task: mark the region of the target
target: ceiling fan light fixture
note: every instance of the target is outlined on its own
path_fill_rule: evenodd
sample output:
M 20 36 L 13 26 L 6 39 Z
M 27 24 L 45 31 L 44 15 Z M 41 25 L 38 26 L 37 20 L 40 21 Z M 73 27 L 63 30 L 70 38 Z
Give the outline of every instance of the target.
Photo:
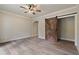
M 35 12 L 40 12 L 42 11 L 38 8 L 39 6 L 40 5 L 32 4 L 26 4 L 23 6 L 19 6 L 27 11 L 23 12 L 26 13 L 32 13 L 34 15 L 37 13 Z

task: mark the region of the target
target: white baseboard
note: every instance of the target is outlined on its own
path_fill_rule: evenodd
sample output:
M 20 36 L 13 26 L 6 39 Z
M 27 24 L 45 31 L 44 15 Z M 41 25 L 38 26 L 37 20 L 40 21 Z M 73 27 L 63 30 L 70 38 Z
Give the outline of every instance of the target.
M 75 42 L 75 38 L 74 40 L 67 38 L 60 38 L 61 40 L 65 40 Z
M 43 39 L 44 39 L 46 38 L 42 36 L 38 36 L 38 38 Z
M 29 38 L 33 36 L 30 35 L 28 36 L 24 36 L 15 38 L 9 39 L 5 39 L 0 41 L 0 43 L 2 43 L 10 41 L 17 40 L 25 38 Z
M 13 38 L 12 40 L 16 39 L 15 40 L 19 39 L 28 38 L 33 37 L 31 36 L 23 36 L 21 37 Z

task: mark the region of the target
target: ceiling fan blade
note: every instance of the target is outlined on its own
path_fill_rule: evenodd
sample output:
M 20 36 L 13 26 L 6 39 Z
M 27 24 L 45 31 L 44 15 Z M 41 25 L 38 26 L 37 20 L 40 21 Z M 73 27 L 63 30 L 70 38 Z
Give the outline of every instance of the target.
M 26 13 L 27 13 L 27 11 L 23 12 Z
M 25 9 L 25 7 L 21 6 L 20 7 Z
M 41 12 L 41 10 L 36 10 L 37 12 Z
M 25 7 L 21 6 L 19 7 L 23 8 Z
M 34 15 L 35 15 L 35 12 L 31 13 Z
M 38 6 L 34 4 L 32 4 L 32 8 L 33 6 L 34 8 Z

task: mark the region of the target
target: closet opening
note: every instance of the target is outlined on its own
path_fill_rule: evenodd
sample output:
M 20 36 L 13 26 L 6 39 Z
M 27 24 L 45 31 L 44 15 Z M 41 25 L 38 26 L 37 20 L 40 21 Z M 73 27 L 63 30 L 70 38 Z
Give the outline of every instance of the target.
M 57 30 L 58 28 L 58 33 L 57 34 L 58 40 L 62 40 L 69 41 L 75 43 L 75 16 L 69 16 L 71 17 L 58 18 L 57 28 L 58 26 Z

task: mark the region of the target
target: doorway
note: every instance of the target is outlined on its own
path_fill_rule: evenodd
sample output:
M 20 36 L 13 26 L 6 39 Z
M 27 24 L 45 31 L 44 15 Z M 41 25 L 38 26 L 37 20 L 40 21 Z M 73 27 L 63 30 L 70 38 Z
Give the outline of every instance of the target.
M 58 19 L 58 39 L 63 40 L 75 42 L 75 16 L 70 16 L 72 17 L 67 17 Z
M 38 21 L 34 21 L 33 24 L 33 28 L 32 35 L 33 37 L 37 37 L 38 35 Z

